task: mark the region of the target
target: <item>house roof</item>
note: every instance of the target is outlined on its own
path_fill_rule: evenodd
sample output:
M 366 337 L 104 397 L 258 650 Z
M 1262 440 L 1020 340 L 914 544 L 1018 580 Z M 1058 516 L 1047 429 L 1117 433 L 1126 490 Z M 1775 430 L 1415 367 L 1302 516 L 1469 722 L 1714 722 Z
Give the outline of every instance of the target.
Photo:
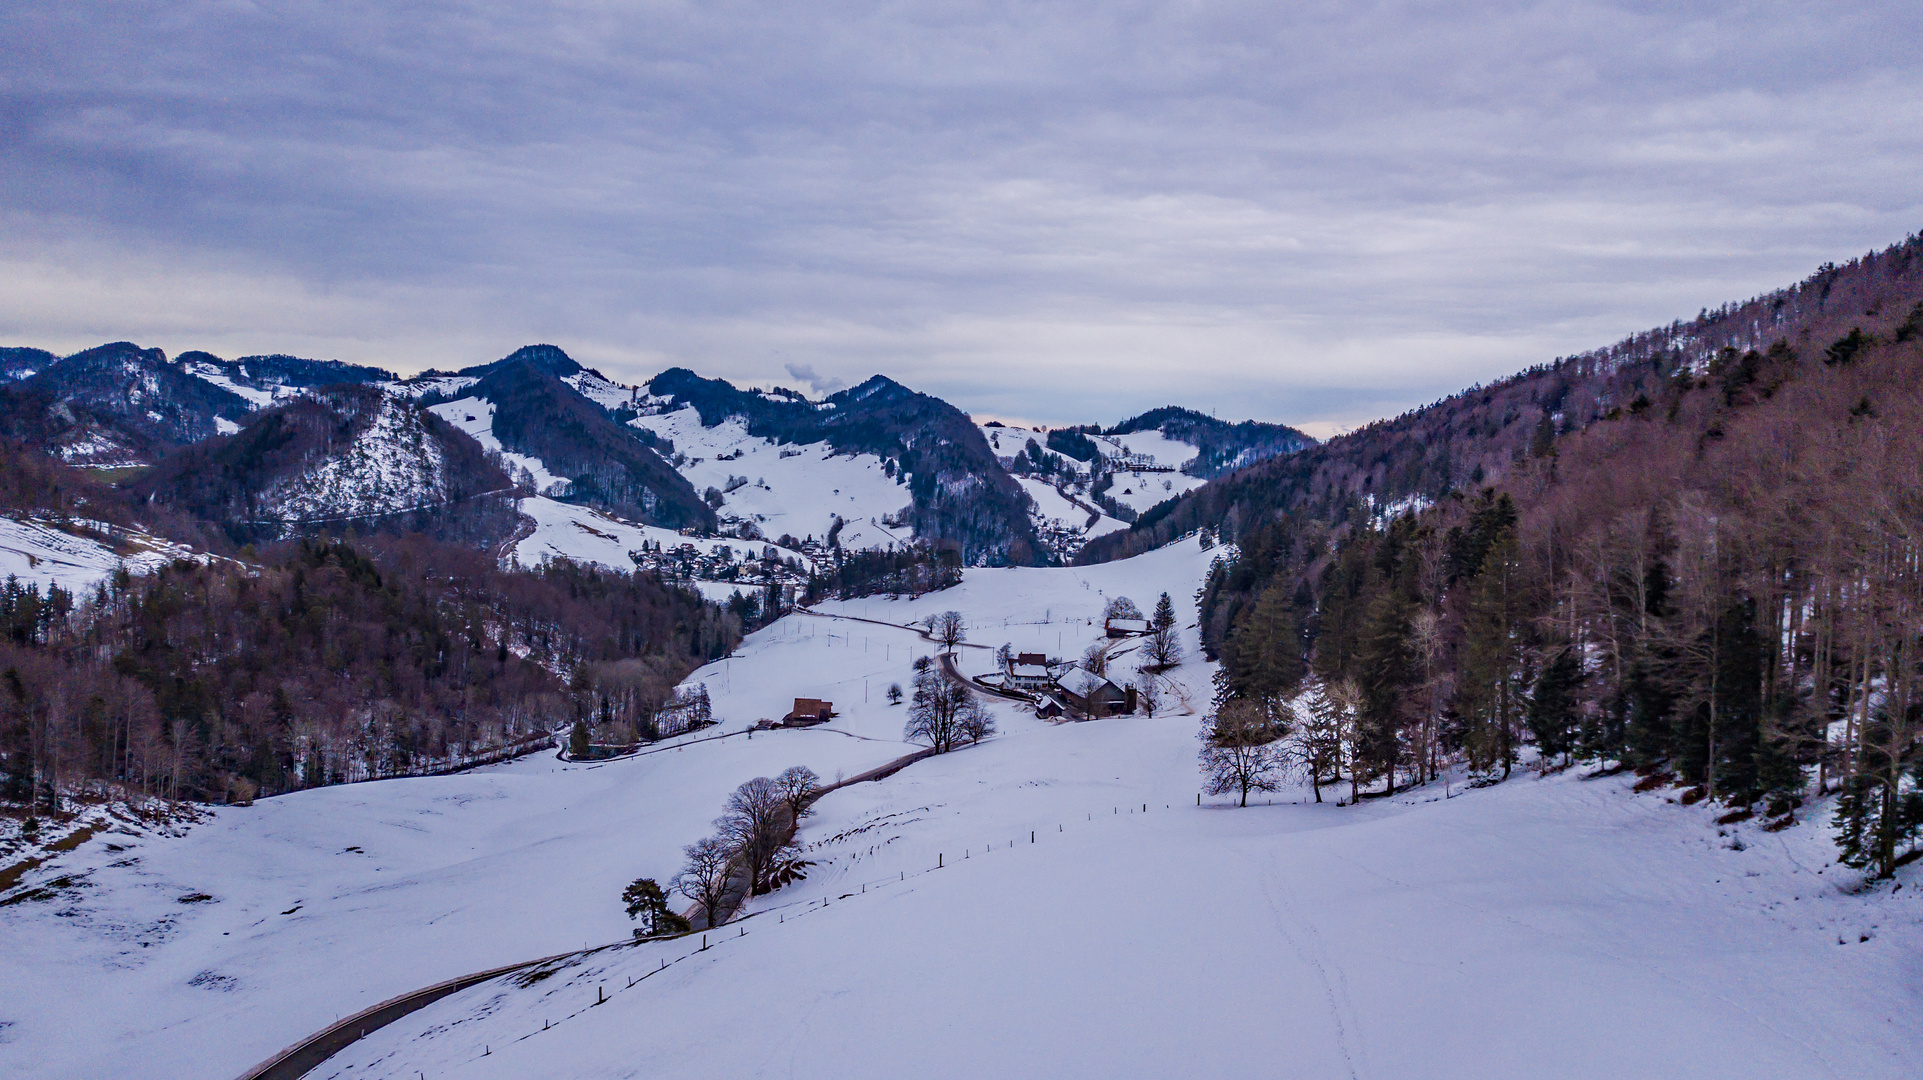
M 1050 669 L 1045 664 L 1017 663 L 1010 668 L 1012 677 L 1020 678 L 1045 679 L 1050 677 Z
M 1081 668 L 1076 668 L 1065 675 L 1058 681 L 1063 690 L 1085 699 L 1101 692 L 1106 688 L 1112 691 L 1120 692 L 1110 680 Z
M 1148 628 L 1148 621 L 1144 619 L 1135 619 L 1113 618 L 1106 621 L 1106 625 L 1116 629 L 1137 632 L 1146 632 Z

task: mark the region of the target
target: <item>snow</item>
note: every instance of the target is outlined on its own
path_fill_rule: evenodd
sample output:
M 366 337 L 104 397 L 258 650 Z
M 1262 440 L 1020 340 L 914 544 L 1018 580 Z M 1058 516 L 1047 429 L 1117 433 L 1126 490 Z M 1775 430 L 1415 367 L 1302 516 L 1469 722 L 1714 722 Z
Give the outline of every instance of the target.
M 218 368 L 210 364 L 196 363 L 182 366 L 184 371 L 204 381 L 241 397 L 255 410 L 271 407 L 280 400 L 295 396 L 300 392 L 297 388 L 280 386 L 264 390 L 235 381 Z
M 627 552 L 641 549 L 644 541 L 669 548 L 690 545 L 707 555 L 727 546 L 738 561 L 745 555 L 759 555 L 765 547 L 774 547 L 782 559 L 795 558 L 804 568 L 813 566 L 813 561 L 802 553 L 763 541 L 747 541 L 730 538 L 698 538 L 684 536 L 673 530 L 628 522 L 591 507 L 562 503 L 549 498 L 531 498 L 517 501 L 517 510 L 533 522 L 533 531 L 515 545 L 510 556 L 521 565 L 531 567 L 554 557 L 631 572 L 636 565 Z M 732 583 L 700 582 L 701 590 L 709 599 L 725 600 L 736 590 L 753 588 Z
M 123 567 L 132 572 L 144 572 L 178 559 L 192 557 L 191 549 L 136 530 L 128 530 L 94 521 L 62 522 L 0 517 L 0 581 L 10 576 L 42 589 L 51 584 L 82 595 Z M 115 551 L 112 540 L 123 546 L 124 555 Z
M 888 548 L 912 540 L 910 528 L 884 526 L 881 519 L 896 515 L 913 501 L 908 490 L 884 474 L 881 459 L 871 454 L 835 455 L 828 443 L 782 444 L 749 435 L 744 421 L 733 417 L 711 428 L 702 427 L 697 411 L 691 406 L 669 412 L 640 416 L 632 422 L 670 440 L 686 462 L 677 468 L 700 493 L 711 487 L 725 492 L 720 516 L 754 520 L 765 536 L 825 539 L 837 515 L 846 522 L 837 539 L 844 549 Z M 727 492 L 731 477 L 746 477 L 747 484 Z
M 1122 504 L 1141 512 L 1193 489 L 1203 486 L 1207 481 L 1180 473 L 1125 471 L 1116 471 L 1107 494 Z
M 1179 469 L 1197 457 L 1197 447 L 1168 437 L 1158 430 L 1149 430 L 1120 435 L 1099 437 L 1099 442 L 1110 444 L 1129 454 L 1151 458 L 1156 464 Z
M 241 427 L 238 423 L 216 416 L 213 420 L 217 435 L 229 435 L 237 433 Z
M 606 409 L 636 406 L 645 395 L 636 388 L 616 383 L 585 369 L 561 379 L 585 397 Z
M 493 433 L 492 425 L 495 408 L 493 403 L 482 398 L 469 397 L 432 406 L 428 410 L 476 440 L 484 449 L 500 456 L 510 472 L 525 470 L 533 487 L 543 494 L 566 494 L 572 485 L 571 479 L 548 472 L 540 458 L 507 451 Z
M 1104 598 L 1173 596 L 1190 661 L 1173 671 L 1169 712 L 1057 726 L 996 700 L 997 738 L 827 796 L 801 831 L 816 865 L 805 880 L 753 902 L 742 924 L 700 936 L 599 951 L 526 988 L 497 980 L 450 997 L 348 1047 L 314 1077 L 934 1076 L 1906 1077 L 1923 1047 L 1913 960 L 1923 943 L 1923 907 L 1914 888 L 1852 892 L 1820 826 L 1719 836 L 1710 810 L 1630 793 L 1631 775 L 1584 782 L 1572 772 L 1465 791 L 1457 782 L 1342 808 L 1287 789 L 1269 806 L 1196 805 L 1195 733 L 1212 667 L 1196 657 L 1193 593 L 1214 552 L 1192 540 L 1101 567 L 967 570 L 959 587 L 907 601 L 866 597 L 783 618 L 701 673 L 726 733 L 785 713 L 796 696 L 832 699 L 840 716 L 821 728 L 741 735 L 594 766 L 565 765 L 547 754 L 464 775 L 320 789 L 217 812 L 182 838 L 111 836 L 121 853 L 92 841 L 28 878 L 80 878 L 61 898 L 0 908 L 0 1070 L 9 1076 L 230 1076 L 344 1013 L 453 974 L 625 937 L 619 887 L 637 875 L 666 880 L 735 784 L 801 762 L 832 779 L 897 757 L 904 710 L 881 696 L 932 644 L 893 624 L 961 610 L 972 642 L 1069 656 L 1101 638 Z M 964 670 L 990 666 L 987 649 L 964 648 Z M 1125 672 L 1137 642 L 1108 643 Z
M 418 398 L 430 395 L 444 395 L 458 393 L 479 382 L 480 378 L 475 376 L 438 375 L 412 378 L 391 383 L 380 384 L 383 390 L 405 396 Z

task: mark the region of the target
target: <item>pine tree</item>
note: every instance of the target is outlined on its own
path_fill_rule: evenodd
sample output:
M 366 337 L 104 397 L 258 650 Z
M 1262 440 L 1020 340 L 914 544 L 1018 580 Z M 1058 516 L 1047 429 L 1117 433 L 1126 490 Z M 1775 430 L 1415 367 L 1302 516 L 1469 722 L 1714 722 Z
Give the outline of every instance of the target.
M 1169 592 L 1163 592 L 1160 596 L 1151 619 L 1152 628 L 1158 630 L 1172 630 L 1176 627 L 1177 619 Z
M 1372 601 L 1356 659 L 1361 699 L 1351 766 L 1358 783 L 1368 783 L 1379 777 L 1386 779 L 1385 791 L 1394 791 L 1395 770 L 1401 758 L 1402 737 L 1417 676 L 1411 625 L 1414 604 L 1394 588 L 1386 588 Z
M 638 923 L 635 933 L 636 937 L 651 937 L 686 932 L 691 928 L 688 921 L 672 911 L 667 902 L 667 895 L 654 879 L 643 878 L 636 880 L 626 887 L 622 895 L 628 917 Z
M 1558 651 L 1538 676 L 1527 705 L 1526 720 L 1544 759 L 1568 755 L 1574 748 L 1578 732 L 1576 712 L 1580 691 L 1585 679 L 1580 658 L 1574 648 L 1566 647 Z
M 1512 535 L 1504 533 L 1490 548 L 1481 561 L 1480 570 L 1472 582 L 1457 684 L 1457 713 L 1463 726 L 1462 741 L 1473 770 L 1488 771 L 1499 765 L 1506 780 L 1515 761 L 1515 732 L 1522 705 L 1521 609 L 1519 593 L 1517 547 Z

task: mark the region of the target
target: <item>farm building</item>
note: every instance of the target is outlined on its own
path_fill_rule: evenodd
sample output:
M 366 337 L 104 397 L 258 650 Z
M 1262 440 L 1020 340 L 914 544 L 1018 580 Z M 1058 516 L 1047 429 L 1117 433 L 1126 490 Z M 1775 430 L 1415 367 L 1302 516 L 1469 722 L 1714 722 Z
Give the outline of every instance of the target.
M 808 698 L 796 698 L 791 712 L 784 717 L 783 724 L 790 727 L 804 727 L 826 722 L 835 716 L 832 702 Z
M 1106 678 L 1077 667 L 1059 679 L 1060 691 L 1068 704 L 1085 715 L 1093 717 L 1114 715 L 1134 712 L 1136 707 L 1136 690 L 1132 687 L 1125 690 Z
M 1148 621 L 1144 619 L 1109 618 L 1105 622 L 1106 636 L 1112 639 L 1147 635 L 1150 629 Z

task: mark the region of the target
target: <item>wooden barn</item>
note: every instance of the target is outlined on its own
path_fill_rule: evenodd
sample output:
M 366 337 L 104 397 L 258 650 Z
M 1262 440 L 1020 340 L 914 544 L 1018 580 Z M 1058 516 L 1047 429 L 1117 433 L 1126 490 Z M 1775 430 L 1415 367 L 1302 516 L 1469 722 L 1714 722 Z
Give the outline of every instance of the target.
M 1062 677 L 1058 684 L 1061 693 L 1069 705 L 1086 716 L 1095 717 L 1132 713 L 1136 710 L 1136 690 L 1132 687 L 1124 689 L 1102 676 L 1097 675 L 1077 667 Z
M 827 722 L 835 716 L 831 702 L 818 699 L 804 698 L 795 698 L 793 710 L 783 718 L 782 725 L 790 727 L 804 727 Z

